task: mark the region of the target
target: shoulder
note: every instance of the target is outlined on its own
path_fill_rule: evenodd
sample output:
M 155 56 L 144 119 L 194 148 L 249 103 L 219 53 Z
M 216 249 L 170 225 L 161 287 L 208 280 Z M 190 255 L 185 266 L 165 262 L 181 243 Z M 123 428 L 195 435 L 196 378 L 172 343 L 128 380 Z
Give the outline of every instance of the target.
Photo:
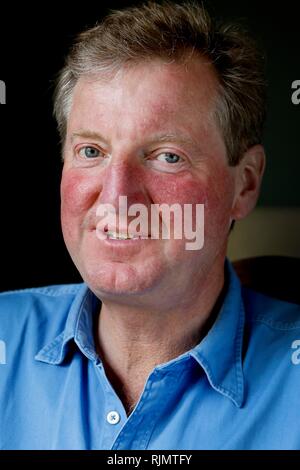
M 0 340 L 9 344 L 24 342 L 33 338 L 39 339 L 40 345 L 50 337 L 59 334 L 63 329 L 71 306 L 76 296 L 84 285 L 82 284 L 71 284 L 69 285 L 58 285 L 14 291 L 0 293 Z
M 79 283 L 80 284 L 70 284 L 52 285 L 48 286 L 31 288 L 15 290 L 0 292 L 0 301 L 11 298 L 12 296 L 16 298 L 24 296 L 25 297 L 33 296 L 40 297 L 38 296 L 54 297 L 58 297 L 64 295 L 72 295 L 76 294 L 83 284 Z
M 250 361 L 252 369 L 254 363 L 256 368 L 262 367 L 261 376 L 267 364 L 273 365 L 272 371 L 277 370 L 278 375 L 281 366 L 285 380 L 289 377 L 288 370 L 290 371 L 293 383 L 296 379 L 299 383 L 299 370 L 293 366 L 300 366 L 300 305 L 279 300 L 248 289 L 243 289 L 243 294 L 246 324 L 246 331 L 248 335 L 247 348 L 247 353 L 248 357 L 253 357 Z
M 72 284 L 68 285 L 57 285 L 35 288 L 4 292 L 0 293 L 0 321 L 13 320 L 13 316 L 19 319 L 30 314 L 38 313 L 39 315 L 43 315 L 45 313 L 51 313 L 51 315 L 55 315 L 57 309 L 53 309 L 54 304 L 62 308 L 70 304 L 82 286 L 82 284 Z
M 280 300 L 260 293 L 248 288 L 242 288 L 243 297 L 246 317 L 247 322 L 254 325 L 264 325 L 269 328 L 280 331 L 289 331 L 300 330 L 300 305 Z

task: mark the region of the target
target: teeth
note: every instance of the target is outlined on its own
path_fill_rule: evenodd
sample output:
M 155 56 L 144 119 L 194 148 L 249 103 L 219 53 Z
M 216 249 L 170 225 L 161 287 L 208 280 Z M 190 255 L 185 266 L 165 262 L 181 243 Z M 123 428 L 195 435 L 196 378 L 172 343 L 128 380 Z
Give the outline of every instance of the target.
M 124 240 L 137 238 L 139 237 L 136 237 L 130 236 L 125 233 L 119 233 L 111 231 L 108 231 L 107 233 L 107 237 L 111 239 L 115 239 Z

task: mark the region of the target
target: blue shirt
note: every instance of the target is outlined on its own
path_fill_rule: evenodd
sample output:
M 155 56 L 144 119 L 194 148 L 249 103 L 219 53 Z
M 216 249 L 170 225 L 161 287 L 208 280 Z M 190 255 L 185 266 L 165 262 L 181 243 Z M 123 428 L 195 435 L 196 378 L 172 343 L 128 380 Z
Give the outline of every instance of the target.
M 139 401 L 131 415 L 127 418 L 123 405 L 109 382 L 94 346 L 93 327 L 99 311 L 99 302 L 85 284 L 56 286 L 0 294 L 0 449 L 156 449 L 300 449 L 300 306 L 276 300 L 243 288 L 228 262 L 229 286 L 223 305 L 213 326 L 201 342 L 193 349 L 171 361 L 156 367 L 149 376 Z

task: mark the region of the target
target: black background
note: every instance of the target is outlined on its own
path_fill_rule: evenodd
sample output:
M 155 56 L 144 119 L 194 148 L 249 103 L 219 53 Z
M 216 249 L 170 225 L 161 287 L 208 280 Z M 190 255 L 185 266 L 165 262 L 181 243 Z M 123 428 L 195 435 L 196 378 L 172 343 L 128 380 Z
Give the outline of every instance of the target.
M 62 239 L 59 217 L 59 187 L 61 168 L 59 142 L 52 114 L 52 94 L 55 75 L 63 64 L 64 56 L 75 34 L 100 19 L 108 10 L 139 3 L 126 1 L 101 1 L 93 3 L 88 2 L 72 3 L 65 2 L 8 4 L 0 6 L 0 80 L 5 80 L 7 91 L 7 104 L 0 106 L 1 166 L 0 203 L 1 213 L 1 271 L 0 290 L 12 289 L 60 283 L 80 281 L 80 277 L 69 258 Z M 235 19 L 247 25 L 267 52 L 267 75 L 269 83 L 269 94 L 268 117 L 265 140 L 268 159 L 268 166 L 259 204 L 271 206 L 300 206 L 299 177 L 300 173 L 299 142 L 300 126 L 300 107 L 291 103 L 291 85 L 294 80 L 300 80 L 300 1 L 288 1 L 274 5 L 266 1 L 211 0 L 204 3 L 213 14 L 220 18 Z

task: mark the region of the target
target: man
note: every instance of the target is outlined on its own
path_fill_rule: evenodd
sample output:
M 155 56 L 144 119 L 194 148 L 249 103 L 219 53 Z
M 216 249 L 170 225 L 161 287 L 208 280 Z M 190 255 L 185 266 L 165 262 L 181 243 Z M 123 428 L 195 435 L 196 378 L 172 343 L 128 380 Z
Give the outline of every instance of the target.
M 231 225 L 246 216 L 256 205 L 265 164 L 261 138 L 264 115 L 264 83 L 261 58 L 249 38 L 233 26 L 216 26 L 200 5 L 150 3 L 110 14 L 102 23 L 80 35 L 60 75 L 55 96 L 55 111 L 62 140 L 64 166 L 61 185 L 63 235 L 69 252 L 84 281 L 82 285 L 55 286 L 3 294 L 1 298 L 1 339 L 5 347 L 0 381 L 1 449 L 294 449 L 300 446 L 297 351 L 300 334 L 300 310 L 298 306 L 278 301 L 242 288 L 225 254 Z M 204 244 L 196 249 L 188 249 L 186 231 L 181 238 L 174 235 L 180 218 L 187 207 L 204 207 L 204 229 L 197 219 L 197 211 L 189 212 L 187 220 L 193 229 L 203 230 Z M 180 217 L 171 216 L 169 236 L 163 238 L 162 204 L 181 209 Z M 146 208 L 146 216 L 140 220 L 143 230 L 133 230 L 133 206 Z M 155 238 L 150 216 L 153 207 L 157 209 L 162 221 Z M 126 201 L 128 212 L 119 217 Z

